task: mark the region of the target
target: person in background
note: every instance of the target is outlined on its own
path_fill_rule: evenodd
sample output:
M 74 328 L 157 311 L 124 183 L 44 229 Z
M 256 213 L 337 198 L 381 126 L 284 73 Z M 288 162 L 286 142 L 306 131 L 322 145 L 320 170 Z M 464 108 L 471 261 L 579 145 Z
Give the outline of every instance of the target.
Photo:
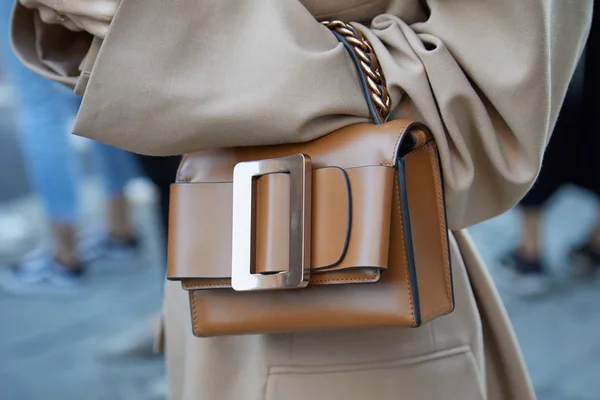
M 93 240 L 93 245 L 85 249 L 80 246 L 77 228 L 78 217 L 77 182 L 79 169 L 76 152 L 70 144 L 68 136 L 68 125 L 80 104 L 80 98 L 56 84 L 33 73 L 18 62 L 10 48 L 8 36 L 8 29 L 13 1 L 1 0 L 0 21 L 4 33 L 1 39 L 0 62 L 16 91 L 18 125 L 21 131 L 19 136 L 24 157 L 32 184 L 42 203 L 50 222 L 52 242 L 51 249 L 36 252 L 26 257 L 16 266 L 1 269 L 0 286 L 12 292 L 27 293 L 54 292 L 65 292 L 77 286 L 84 270 L 85 261 L 93 255 L 97 256 L 101 254 L 125 256 L 133 255 L 138 245 L 129 217 L 127 201 L 124 195 L 124 185 L 137 174 L 136 161 L 132 154 L 119 149 L 96 142 L 90 142 L 90 151 L 96 171 L 103 183 L 107 194 L 107 233 L 99 240 Z
M 161 225 L 161 233 L 165 246 L 167 242 L 167 234 L 169 214 L 170 185 L 175 182 L 178 167 L 181 160 L 181 156 L 156 157 L 140 155 L 138 153 L 137 157 L 145 175 L 152 181 L 158 190 L 159 198 L 159 209 Z M 165 264 L 166 269 L 166 259 Z
M 592 25 L 586 48 L 570 86 L 546 153 L 541 171 L 535 184 L 519 204 L 522 217 L 522 230 L 520 240 L 516 247 L 501 259 L 501 265 L 505 267 L 502 282 L 507 289 L 524 296 L 538 295 L 546 292 L 552 285 L 552 280 L 544 263 L 542 253 L 541 223 L 545 206 L 550 198 L 565 184 L 573 184 L 586 190 L 594 195 L 597 201 L 598 216 L 594 226 L 587 237 L 583 241 L 572 248 L 569 254 L 570 263 L 568 267 L 571 273 L 577 276 L 588 276 L 600 271 L 600 158 L 597 154 L 600 150 L 600 138 L 599 103 L 596 96 L 600 89 L 600 24 L 598 6 L 595 3 Z

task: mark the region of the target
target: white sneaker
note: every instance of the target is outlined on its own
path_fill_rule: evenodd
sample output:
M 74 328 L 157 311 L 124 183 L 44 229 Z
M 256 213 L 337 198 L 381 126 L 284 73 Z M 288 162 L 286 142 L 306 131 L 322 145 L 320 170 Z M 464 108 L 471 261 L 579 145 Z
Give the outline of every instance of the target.
M 27 257 L 18 265 L 11 267 L 0 268 L 0 287 L 6 291 L 15 294 L 72 294 L 77 292 L 81 284 L 82 275 L 81 271 L 75 272 L 71 272 L 64 266 L 60 264 L 52 257 L 48 254 L 35 254 L 37 255 Z

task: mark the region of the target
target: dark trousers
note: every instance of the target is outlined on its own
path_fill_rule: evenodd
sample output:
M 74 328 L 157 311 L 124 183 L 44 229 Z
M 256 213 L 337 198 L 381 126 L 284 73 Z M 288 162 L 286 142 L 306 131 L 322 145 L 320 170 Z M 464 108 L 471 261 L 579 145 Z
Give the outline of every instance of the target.
M 594 5 L 594 13 L 591 31 L 586 45 L 586 49 L 571 84 L 543 160 L 542 167 L 540 174 L 534 185 L 521 202 L 521 206 L 537 208 L 543 206 L 548 199 L 564 184 L 573 184 L 594 193 L 600 201 L 600 99 L 598 95 L 600 87 L 600 5 L 597 1 Z
M 139 161 L 145 173 L 157 187 L 159 191 L 159 199 L 160 215 L 163 235 L 166 244 L 167 240 L 167 234 L 169 211 L 169 197 L 170 185 L 175 182 L 176 174 L 181 158 L 180 156 L 160 157 L 155 157 L 138 155 Z

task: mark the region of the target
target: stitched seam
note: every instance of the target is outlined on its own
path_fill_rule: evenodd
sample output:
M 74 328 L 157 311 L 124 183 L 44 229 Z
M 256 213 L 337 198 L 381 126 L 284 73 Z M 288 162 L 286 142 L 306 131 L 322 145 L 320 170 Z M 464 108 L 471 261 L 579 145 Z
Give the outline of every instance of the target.
M 227 284 L 205 284 L 189 285 L 185 285 L 184 283 L 184 289 L 193 289 L 207 287 L 221 287 L 226 288 L 231 286 Z
M 403 254 L 405 263 L 406 271 L 406 283 L 407 291 L 409 299 L 410 310 L 412 319 L 413 326 L 416 326 L 416 322 L 414 312 L 414 307 L 411 286 L 410 287 L 409 268 L 408 261 L 406 251 L 407 253 L 406 245 L 404 237 L 404 222 L 402 214 L 401 206 L 400 193 L 400 188 L 398 178 L 394 180 L 397 187 L 396 193 L 398 197 L 398 205 L 399 215 L 401 223 L 400 232 L 401 239 L 403 250 L 404 248 Z M 395 174 L 398 175 L 398 170 Z
M 436 193 L 436 199 L 438 207 L 438 217 L 440 221 L 444 221 L 443 208 L 444 208 L 443 201 L 443 193 L 440 185 L 441 179 L 439 168 L 439 165 L 433 161 L 438 161 L 437 153 L 433 148 L 433 143 L 430 143 L 417 150 L 410 153 L 407 158 L 411 155 L 426 151 L 432 154 L 430 158 L 430 162 L 435 175 L 434 181 Z M 446 285 L 446 293 L 448 302 L 451 307 L 452 301 L 452 291 L 450 279 L 449 268 L 450 263 L 448 258 L 449 256 L 447 238 L 447 234 L 444 230 L 444 228 L 440 223 L 440 230 L 445 267 L 443 268 Z
M 193 327 L 194 333 L 197 333 L 198 331 L 197 323 L 198 321 L 196 309 L 195 300 L 195 294 L 194 292 L 190 292 L 190 300 L 192 312 Z
M 374 277 L 376 278 L 352 278 L 332 279 L 312 280 L 308 283 L 320 283 L 318 282 L 325 283 L 346 282 L 355 282 L 366 281 L 373 282 L 377 281 L 379 277 Z
M 308 283 L 325 283 L 346 282 L 358 282 L 363 281 L 374 282 L 378 280 L 380 276 L 373 278 L 348 278 L 328 279 L 324 279 L 312 280 Z M 184 283 L 184 289 L 193 289 L 211 287 L 216 287 L 227 288 L 232 287 L 228 284 L 208 284 L 186 285 Z
M 431 143 L 427 143 L 421 147 L 417 149 L 413 150 L 406 155 L 405 157 L 408 158 L 412 155 L 417 154 L 421 152 L 424 152 L 429 150 L 433 144 L 433 142 L 429 142 Z
M 440 221 L 444 221 L 443 208 L 444 208 L 443 201 L 443 192 L 440 184 L 441 180 L 438 157 L 437 152 L 433 150 L 433 146 L 428 146 L 429 151 L 432 155 L 430 161 L 435 174 L 435 186 L 437 195 L 438 211 L 438 217 Z M 441 235 L 444 260 L 445 264 L 444 273 L 446 281 L 447 295 L 449 306 L 452 306 L 452 293 L 449 269 L 450 262 L 448 258 L 449 254 L 447 239 L 447 233 L 440 223 L 440 235 Z

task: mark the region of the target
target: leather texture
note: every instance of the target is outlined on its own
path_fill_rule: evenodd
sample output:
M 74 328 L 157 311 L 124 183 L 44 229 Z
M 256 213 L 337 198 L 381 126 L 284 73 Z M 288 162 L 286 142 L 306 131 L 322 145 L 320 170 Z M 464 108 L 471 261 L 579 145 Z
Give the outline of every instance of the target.
M 443 191 L 437 148 L 426 127 L 406 121 L 393 121 L 381 125 L 359 124 L 347 127 L 308 143 L 210 150 L 187 155 L 181 164 L 177 183 L 173 184 L 169 233 L 169 260 L 168 279 L 181 281 L 183 288 L 189 291 L 194 335 L 211 336 L 253 333 L 272 333 L 377 327 L 414 327 L 452 311 L 454 307 Z M 312 207 L 310 280 L 307 288 L 256 292 L 236 292 L 231 287 L 231 257 L 233 169 L 238 162 L 279 157 L 299 153 L 310 155 L 312 164 Z M 290 218 L 290 182 L 287 173 L 262 175 L 256 182 L 255 191 L 254 274 L 269 274 L 287 271 L 288 265 Z
M 362 270 L 370 282 L 378 279 L 379 270 L 387 267 L 387 247 L 389 236 L 393 175 L 393 168 L 380 166 L 370 166 L 348 170 L 348 185 L 344 171 L 335 167 L 313 170 L 312 225 L 311 265 L 314 273 L 321 273 L 351 269 Z M 232 183 L 220 183 L 178 184 L 171 187 L 171 226 L 178 226 L 184 222 L 187 230 L 184 235 L 171 236 L 172 247 L 169 253 L 169 277 L 176 279 L 202 277 L 212 287 L 211 279 L 231 279 Z M 258 179 L 257 186 L 256 240 L 255 273 L 269 273 L 286 271 L 288 262 L 290 221 L 289 208 L 289 180 L 285 174 L 271 174 Z M 190 224 L 190 210 L 199 210 L 193 213 L 196 224 Z M 351 204 L 348 194 L 348 186 L 353 188 Z M 314 283 L 332 283 L 322 277 Z M 202 286 L 199 281 L 196 286 Z

